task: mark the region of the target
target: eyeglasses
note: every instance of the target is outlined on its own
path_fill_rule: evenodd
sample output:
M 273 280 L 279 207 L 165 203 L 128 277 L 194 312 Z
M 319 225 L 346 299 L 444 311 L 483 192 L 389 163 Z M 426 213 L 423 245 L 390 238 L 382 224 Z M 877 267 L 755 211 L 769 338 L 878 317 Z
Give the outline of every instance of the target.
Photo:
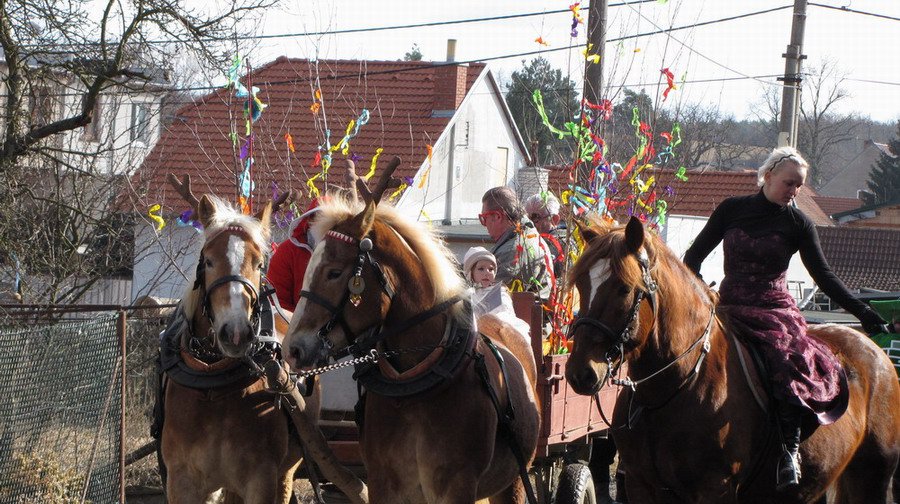
M 532 213 L 528 215 L 529 219 L 533 222 L 535 223 L 539 221 L 550 217 L 550 214 Z
M 481 224 L 486 227 L 487 217 L 491 215 L 496 215 L 503 218 L 504 214 L 501 210 L 489 210 L 478 215 L 479 220 Z

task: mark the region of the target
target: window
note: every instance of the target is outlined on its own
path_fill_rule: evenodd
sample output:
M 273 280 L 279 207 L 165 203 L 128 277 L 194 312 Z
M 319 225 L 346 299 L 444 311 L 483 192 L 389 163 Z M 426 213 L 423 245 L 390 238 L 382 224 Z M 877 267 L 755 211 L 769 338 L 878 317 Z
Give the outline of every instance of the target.
M 51 94 L 51 87 L 46 85 L 35 85 L 32 89 L 30 118 L 31 124 L 35 127 L 41 127 L 49 124 L 56 118 L 55 108 L 56 102 L 54 98 Z
M 149 144 L 150 136 L 150 109 L 148 104 L 140 103 L 132 104 L 131 141 L 139 141 L 145 144 Z
M 93 142 L 99 142 L 102 132 L 102 109 L 101 98 L 98 96 L 94 105 L 93 109 L 91 122 L 85 125 L 83 131 L 83 140 Z

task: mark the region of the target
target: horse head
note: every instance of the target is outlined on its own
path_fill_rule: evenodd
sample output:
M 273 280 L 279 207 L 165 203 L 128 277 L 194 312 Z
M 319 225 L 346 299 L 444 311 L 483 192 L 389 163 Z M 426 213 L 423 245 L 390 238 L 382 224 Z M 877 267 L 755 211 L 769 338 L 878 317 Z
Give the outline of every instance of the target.
M 659 237 L 646 231 L 639 219 L 632 217 L 626 226 L 614 228 L 601 223 L 581 231 L 588 245 L 569 276 L 580 295 L 580 311 L 570 330 L 570 337 L 574 339 L 574 348 L 567 365 L 567 378 L 576 392 L 586 394 L 595 393 L 624 361 L 628 359 L 631 371 L 650 375 L 667 368 L 682 358 L 704 341 L 704 353 L 712 325 L 715 296 L 672 252 Z
M 653 329 L 655 300 L 657 285 L 651 273 L 651 258 L 654 250 L 639 220 L 633 217 L 624 228 L 614 228 L 606 224 L 599 224 L 581 230 L 587 245 L 582 255 L 574 266 L 570 278 L 580 296 L 579 314 L 570 329 L 570 338 L 574 338 L 574 347 L 567 364 L 566 376 L 575 391 L 582 394 L 592 394 L 598 390 L 614 368 L 618 367 L 629 353 L 641 349 Z
M 306 272 L 300 299 L 284 341 L 288 363 L 293 367 L 300 368 L 323 362 L 329 358 L 367 350 L 366 342 L 382 329 L 397 323 L 409 314 L 423 311 L 436 302 L 441 302 L 463 290 L 463 282 L 452 261 L 449 252 L 439 244 L 429 229 L 404 217 L 389 205 L 379 205 L 380 196 L 388 184 L 382 182 L 374 192 L 370 192 L 363 181 L 356 183 L 362 196 L 361 204 L 354 198 L 331 197 L 323 206 L 312 228 L 318 242 Z
M 227 357 L 240 358 L 247 355 L 255 340 L 260 327 L 260 285 L 265 265 L 271 213 L 271 204 L 266 204 L 256 217 L 243 215 L 218 198 L 204 195 L 197 203 L 198 218 L 204 227 L 204 242 L 197 262 L 195 279 L 185 297 L 185 312 L 192 317 L 195 337 L 201 339 L 207 334 L 209 339 L 201 343 Z

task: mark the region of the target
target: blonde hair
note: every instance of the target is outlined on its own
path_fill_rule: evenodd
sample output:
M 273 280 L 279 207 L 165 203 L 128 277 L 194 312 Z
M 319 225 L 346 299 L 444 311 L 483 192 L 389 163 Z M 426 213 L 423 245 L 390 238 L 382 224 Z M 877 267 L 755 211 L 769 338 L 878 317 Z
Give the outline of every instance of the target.
M 786 161 L 794 162 L 804 169 L 808 169 L 809 165 L 796 148 L 788 146 L 780 147 L 773 150 L 763 164 L 758 170 L 758 186 L 761 187 L 765 184 L 765 175 L 770 172 L 774 171 L 777 167 L 782 165 Z

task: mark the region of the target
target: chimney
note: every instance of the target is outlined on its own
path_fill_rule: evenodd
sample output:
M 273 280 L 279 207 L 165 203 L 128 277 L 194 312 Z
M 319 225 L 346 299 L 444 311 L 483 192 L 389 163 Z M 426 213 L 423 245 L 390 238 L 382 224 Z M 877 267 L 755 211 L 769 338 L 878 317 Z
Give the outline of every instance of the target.
M 444 117 L 451 116 L 461 103 L 466 93 L 467 72 L 469 68 L 465 65 L 451 64 L 455 61 L 456 39 L 447 39 L 447 63 L 436 68 L 435 72 L 433 117 Z

